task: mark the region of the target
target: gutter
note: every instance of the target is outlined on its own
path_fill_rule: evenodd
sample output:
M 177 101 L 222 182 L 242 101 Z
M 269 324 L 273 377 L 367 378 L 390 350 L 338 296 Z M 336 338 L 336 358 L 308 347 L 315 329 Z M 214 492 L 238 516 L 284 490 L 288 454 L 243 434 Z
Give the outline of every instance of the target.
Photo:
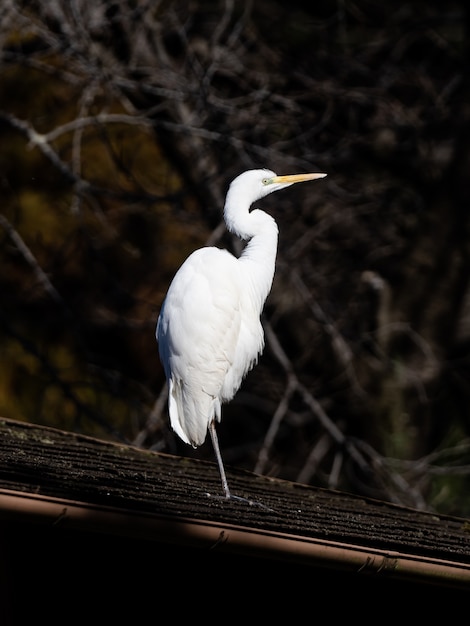
M 51 497 L 11 490 L 0 489 L 0 519 L 28 521 L 35 523 L 42 523 L 67 529 L 84 530 L 171 543 L 272 559 L 296 562 L 309 565 L 343 570 L 358 575 L 405 579 L 410 581 L 464 588 L 470 588 L 470 564 L 342 543 L 320 539 L 210 521 L 166 516 Z

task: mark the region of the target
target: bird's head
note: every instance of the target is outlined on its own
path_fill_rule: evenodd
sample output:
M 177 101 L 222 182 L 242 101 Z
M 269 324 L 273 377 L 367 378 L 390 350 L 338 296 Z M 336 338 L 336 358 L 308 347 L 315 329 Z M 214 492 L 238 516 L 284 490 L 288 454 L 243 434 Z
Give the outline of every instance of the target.
M 256 210 L 249 213 L 250 206 L 258 200 L 271 193 L 285 188 L 295 183 L 323 178 L 327 175 L 323 173 L 315 173 L 278 176 L 272 171 L 267 169 L 247 170 L 234 179 L 229 188 L 226 199 L 224 211 L 225 220 L 228 230 L 238 235 L 243 239 L 249 239 L 265 230 L 265 225 L 267 221 L 275 223 L 273 219 L 262 211 Z
M 309 181 L 325 177 L 326 173 L 317 173 L 299 174 L 279 176 L 271 170 L 264 169 L 246 171 L 233 180 L 230 186 L 229 193 L 245 200 L 250 205 L 254 202 L 273 192 L 280 190 L 299 182 Z

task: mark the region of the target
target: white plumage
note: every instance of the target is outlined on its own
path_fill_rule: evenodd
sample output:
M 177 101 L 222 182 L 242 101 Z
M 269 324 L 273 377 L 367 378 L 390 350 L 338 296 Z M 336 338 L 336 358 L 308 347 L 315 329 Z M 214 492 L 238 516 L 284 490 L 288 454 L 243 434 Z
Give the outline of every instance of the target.
M 231 400 L 239 388 L 244 377 L 255 364 L 264 346 L 264 336 L 260 316 L 273 281 L 278 238 L 278 229 L 273 217 L 257 209 L 250 211 L 252 203 L 268 194 L 298 182 L 322 178 L 326 174 L 304 174 L 288 176 L 278 176 L 270 170 L 250 170 L 237 177 L 230 185 L 225 202 L 224 217 L 228 230 L 248 242 L 239 258 L 217 247 L 205 247 L 192 253 L 177 272 L 169 288 L 158 319 L 156 333 L 160 355 L 169 387 L 168 403 L 171 427 L 182 440 L 196 447 L 204 442 L 208 429 L 211 434 L 226 498 L 232 497 L 228 488 L 216 435 L 215 422 L 221 420 L 221 405 Z

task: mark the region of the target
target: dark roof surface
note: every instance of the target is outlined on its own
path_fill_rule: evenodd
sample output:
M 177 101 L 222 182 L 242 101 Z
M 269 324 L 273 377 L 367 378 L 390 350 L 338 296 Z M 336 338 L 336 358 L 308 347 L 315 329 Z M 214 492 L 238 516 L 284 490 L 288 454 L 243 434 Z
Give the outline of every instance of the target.
M 347 494 L 278 480 L 227 467 L 227 475 L 232 491 L 247 500 L 227 500 L 221 496 L 221 486 L 217 467 L 214 463 L 156 453 L 31 424 L 0 419 L 0 519 L 47 521 L 53 524 L 132 536 L 164 539 L 179 544 L 198 543 L 236 552 L 267 554 L 271 557 L 318 563 L 360 571 L 388 572 L 394 575 L 436 580 L 470 587 L 470 523 L 463 519 L 433 514 Z

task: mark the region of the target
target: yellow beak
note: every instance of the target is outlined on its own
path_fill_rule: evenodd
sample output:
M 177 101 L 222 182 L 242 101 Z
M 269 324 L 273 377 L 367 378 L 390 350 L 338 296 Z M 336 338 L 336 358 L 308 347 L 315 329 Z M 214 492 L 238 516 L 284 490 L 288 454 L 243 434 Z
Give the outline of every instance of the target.
M 276 176 L 272 178 L 269 182 L 274 183 L 292 184 L 293 183 L 308 181 L 323 178 L 328 175 L 325 173 L 308 173 L 306 174 L 296 174 L 292 175 Z

